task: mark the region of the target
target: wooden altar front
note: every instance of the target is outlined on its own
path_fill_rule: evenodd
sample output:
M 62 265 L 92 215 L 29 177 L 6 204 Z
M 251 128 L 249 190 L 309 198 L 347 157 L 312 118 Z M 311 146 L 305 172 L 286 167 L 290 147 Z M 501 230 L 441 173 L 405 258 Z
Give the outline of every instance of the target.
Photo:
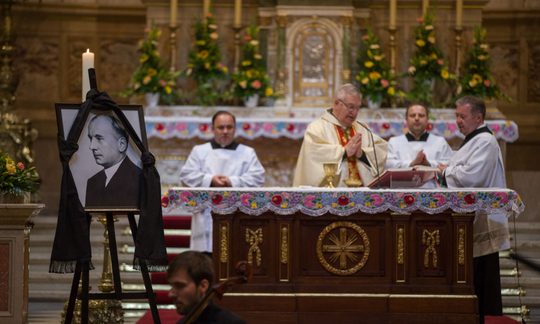
M 236 262 L 246 260 L 253 265 L 254 277 L 248 284 L 236 287 L 224 297 L 221 303 L 251 323 L 327 323 L 333 321 L 339 323 L 477 323 L 477 302 L 472 283 L 472 244 L 474 211 L 482 209 L 522 210 L 522 203 L 516 193 L 510 190 L 489 191 L 459 191 L 447 190 L 431 191 L 367 190 L 363 189 L 342 191 L 315 188 L 302 190 L 271 188 L 256 190 L 239 190 L 223 191 L 206 188 L 195 190 L 178 188 L 170 190 L 164 201 L 169 207 L 212 208 L 214 221 L 213 255 L 218 279 L 223 280 L 233 275 Z

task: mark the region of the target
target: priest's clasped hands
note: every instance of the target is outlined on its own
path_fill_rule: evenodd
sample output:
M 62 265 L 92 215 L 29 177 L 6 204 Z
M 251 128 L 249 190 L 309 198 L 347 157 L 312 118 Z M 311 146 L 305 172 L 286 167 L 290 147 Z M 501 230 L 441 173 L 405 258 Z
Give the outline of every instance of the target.
M 356 156 L 359 158 L 363 155 L 363 152 L 361 147 L 362 145 L 362 135 L 361 133 L 357 133 L 352 137 L 350 139 L 344 147 L 346 152 L 347 157 Z
M 410 166 L 414 167 L 419 165 L 430 166 L 430 162 L 429 162 L 425 153 L 423 150 L 420 150 L 417 154 L 415 158 L 411 161 Z
M 229 177 L 222 175 L 215 175 L 212 177 L 211 186 L 212 187 L 232 187 L 232 184 L 229 178 Z

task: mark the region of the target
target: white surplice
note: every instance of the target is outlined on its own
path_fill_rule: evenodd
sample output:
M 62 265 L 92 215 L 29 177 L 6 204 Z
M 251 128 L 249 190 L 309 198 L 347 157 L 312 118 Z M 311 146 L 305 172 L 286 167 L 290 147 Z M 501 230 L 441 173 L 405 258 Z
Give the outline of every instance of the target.
M 308 125 L 299 155 L 294 175 L 293 186 L 320 186 L 324 180 L 325 174 L 323 168 L 323 164 L 328 162 L 339 163 L 339 168 L 340 178 L 338 184 L 339 187 L 346 187 L 344 182 L 348 177 L 348 169 L 347 162 L 344 158 L 345 148 L 341 145 L 336 127 L 343 127 L 335 117 L 327 110 L 321 117 Z M 379 174 L 383 174 L 387 151 L 387 142 L 369 130 L 367 125 L 356 122 L 352 126 L 356 134 L 362 133 L 362 149 L 369 165 L 359 159 L 357 161 L 357 166 L 364 186 L 368 184 Z
M 423 150 L 431 167 L 436 167 L 441 163 L 447 164 L 453 153 L 451 148 L 443 137 L 432 134 L 425 133 L 424 136 L 428 136 L 426 141 L 409 141 L 406 134 L 389 138 L 388 145 L 388 154 L 386 162 L 386 168 L 388 169 L 409 168 L 411 161 L 415 159 L 419 151 Z M 421 188 L 436 188 L 437 184 L 435 180 L 424 183 Z
M 258 159 L 254 150 L 250 147 L 240 144 L 235 149 L 213 148 L 211 143 L 194 146 L 180 173 L 180 179 L 185 186 L 192 187 L 210 187 L 213 175 L 224 175 L 229 177 L 233 187 L 259 187 L 263 185 L 265 171 Z M 190 248 L 193 250 L 212 252 L 212 220 L 210 208 L 202 212 L 193 214 L 191 225 L 191 233 Z
M 444 173 L 447 184 L 449 188 L 506 188 L 506 183 L 504 167 L 500 148 L 495 137 L 491 133 L 484 132 L 476 135 L 471 139 L 456 152 L 451 159 Z M 474 257 L 486 255 L 510 248 L 509 234 L 508 229 L 508 214 L 503 211 L 491 211 L 487 213 L 483 211 L 478 211 L 474 221 L 474 234 L 473 253 Z

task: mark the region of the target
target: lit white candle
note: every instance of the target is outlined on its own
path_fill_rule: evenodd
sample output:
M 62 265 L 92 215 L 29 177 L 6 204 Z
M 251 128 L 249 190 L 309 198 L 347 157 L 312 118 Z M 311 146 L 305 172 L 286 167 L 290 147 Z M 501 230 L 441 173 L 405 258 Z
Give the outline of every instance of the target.
M 461 27 L 462 29 L 463 15 L 463 0 L 457 0 L 456 5 L 456 28 L 460 29 Z
M 422 0 L 422 15 L 425 16 L 427 12 L 429 5 L 429 0 Z
M 210 10 L 210 0 L 204 0 L 203 5 L 203 17 L 206 17 L 208 14 Z
M 397 5 L 397 0 L 390 0 L 390 3 L 389 8 L 390 6 L 389 13 L 389 27 L 391 28 L 395 28 L 396 26 Z
M 241 26 L 242 14 L 242 0 L 235 0 L 234 15 L 234 27 L 239 27 Z
M 176 27 L 177 17 L 177 0 L 170 0 L 170 26 L 172 27 Z
M 84 102 L 86 99 L 86 95 L 89 90 L 90 90 L 90 81 L 88 71 L 89 70 L 87 69 L 94 68 L 94 53 L 90 52 L 88 48 L 86 52 L 82 54 L 82 101 Z

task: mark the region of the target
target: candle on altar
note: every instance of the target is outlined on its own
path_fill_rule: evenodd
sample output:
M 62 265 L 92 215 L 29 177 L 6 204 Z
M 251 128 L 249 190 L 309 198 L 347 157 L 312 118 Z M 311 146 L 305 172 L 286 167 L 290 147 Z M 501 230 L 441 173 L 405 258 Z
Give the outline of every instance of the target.
M 242 8 L 242 0 L 235 0 L 234 15 L 234 27 L 239 27 L 241 26 Z
M 457 0 L 456 5 L 456 28 L 460 29 L 462 28 L 463 12 L 463 0 Z
M 176 27 L 177 17 L 177 0 L 170 0 L 170 27 Z
M 88 71 L 88 69 L 93 68 L 94 68 L 94 53 L 90 52 L 88 48 L 87 51 L 82 54 L 82 101 L 84 102 L 86 99 L 86 95 L 87 93 L 90 89 L 90 81 Z
M 426 15 L 429 5 L 429 0 L 422 0 L 422 14 L 423 16 Z
M 204 0 L 203 5 L 203 17 L 205 17 L 209 14 L 210 10 L 210 0 Z
M 394 28 L 396 27 L 396 23 L 397 5 L 397 0 L 390 0 L 389 11 L 389 26 L 390 28 Z

